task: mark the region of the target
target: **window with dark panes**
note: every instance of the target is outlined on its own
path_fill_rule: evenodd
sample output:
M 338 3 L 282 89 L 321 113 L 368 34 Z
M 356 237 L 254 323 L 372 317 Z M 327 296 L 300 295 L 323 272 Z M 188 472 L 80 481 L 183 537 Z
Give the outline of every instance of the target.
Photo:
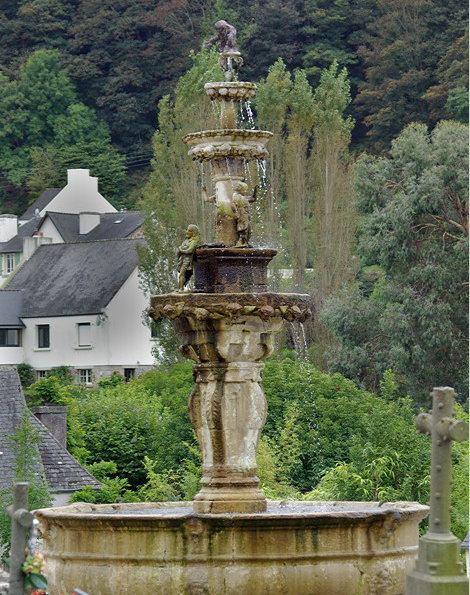
M 50 348 L 50 329 L 49 325 L 37 325 L 37 344 L 38 348 Z
M 20 346 L 20 329 L 0 329 L 0 346 L 7 347 L 16 346 Z

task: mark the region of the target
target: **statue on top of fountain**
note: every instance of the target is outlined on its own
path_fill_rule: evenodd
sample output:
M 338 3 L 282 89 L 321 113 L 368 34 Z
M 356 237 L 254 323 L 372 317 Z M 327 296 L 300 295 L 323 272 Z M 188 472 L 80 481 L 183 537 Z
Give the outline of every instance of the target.
M 221 55 L 219 60 L 219 64 L 225 73 L 225 81 L 230 82 L 238 80 L 238 71 L 243 64 L 243 60 L 238 49 L 236 39 L 236 28 L 223 20 L 218 20 L 214 26 L 218 34 L 204 43 L 202 47 L 207 48 L 215 44 L 219 50 Z

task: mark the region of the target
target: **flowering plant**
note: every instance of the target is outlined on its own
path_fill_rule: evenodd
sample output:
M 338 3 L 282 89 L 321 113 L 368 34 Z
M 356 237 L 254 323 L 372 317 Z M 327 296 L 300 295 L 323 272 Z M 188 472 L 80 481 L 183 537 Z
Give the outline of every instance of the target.
M 25 574 L 24 587 L 31 587 L 35 589 L 34 593 L 37 595 L 46 595 L 47 584 L 47 580 L 42 573 L 46 566 L 46 563 L 41 552 L 35 550 L 34 554 L 29 554 L 21 566 L 21 570 Z

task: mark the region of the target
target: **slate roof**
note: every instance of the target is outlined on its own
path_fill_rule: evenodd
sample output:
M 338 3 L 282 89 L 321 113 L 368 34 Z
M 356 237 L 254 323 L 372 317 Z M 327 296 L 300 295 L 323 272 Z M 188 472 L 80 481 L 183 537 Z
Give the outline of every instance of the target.
M 52 200 L 63 188 L 47 188 L 28 208 L 25 212 L 19 219 L 22 220 L 29 220 L 34 218 L 36 208 L 40 211 L 46 207 Z
M 78 236 L 77 241 L 90 241 L 106 239 L 126 238 L 142 225 L 144 218 L 142 212 L 132 211 L 126 211 L 124 212 L 106 213 L 100 215 L 100 224 L 93 229 L 88 234 Z
M 87 234 L 79 234 L 79 214 L 58 213 L 49 211 L 48 215 L 66 243 L 76 242 L 126 238 L 138 229 L 142 224 L 144 219 L 143 214 L 137 211 L 131 211 L 108 213 L 100 213 L 100 223 Z
M 98 314 L 106 307 L 137 266 L 136 244 L 144 241 L 136 239 L 121 239 L 67 244 L 48 244 L 40 246 L 28 261 L 13 273 L 8 284 L 10 290 L 25 290 L 21 318 L 56 316 L 65 316 L 89 314 Z
M 39 445 L 39 451 L 47 482 L 51 489 L 56 492 L 63 491 L 74 491 L 86 486 L 91 486 L 95 488 L 99 488 L 103 485 L 98 481 L 53 437 L 45 426 L 33 415 L 31 415 L 33 425 L 38 431 L 41 438 Z
M 43 218 L 38 219 L 33 217 L 34 218 L 18 227 L 18 234 L 12 238 L 8 241 L 0 244 L 0 252 L 4 253 L 23 252 L 23 237 L 33 236 L 34 232 L 40 225 L 43 220 Z
M 38 450 L 40 459 L 36 472 L 44 476 L 53 491 L 74 491 L 83 487 L 90 486 L 100 488 L 101 484 L 67 451 L 52 436 L 41 422 L 30 413 L 32 424 L 39 432 L 41 439 Z M 15 456 L 11 444 L 11 437 L 22 415 L 27 409 L 16 368 L 13 366 L 1 365 L 0 371 L 0 491 L 10 487 L 14 479 Z
M 66 243 L 74 242 L 79 234 L 79 214 L 59 213 L 47 211 L 47 214 L 56 228 Z
M 10 444 L 10 438 L 25 408 L 24 398 L 21 392 L 19 379 L 17 375 L 16 370 L 13 366 L 0 366 L 0 476 L 0 491 L 10 487 L 14 478 L 13 470 L 15 463 L 15 456 L 12 448 Z M 42 473 L 42 469 L 38 469 L 38 473 Z
M 0 328 L 21 328 L 25 326 L 20 318 L 23 299 L 23 294 L 22 290 L 0 290 Z

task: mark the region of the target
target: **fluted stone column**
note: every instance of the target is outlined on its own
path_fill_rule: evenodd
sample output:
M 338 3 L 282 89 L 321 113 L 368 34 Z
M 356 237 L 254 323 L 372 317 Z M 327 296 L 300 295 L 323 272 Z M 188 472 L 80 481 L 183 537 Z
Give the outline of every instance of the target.
M 203 475 L 201 481 L 201 490 L 194 499 L 194 510 L 200 512 L 257 512 L 266 510 L 266 499 L 258 487 L 259 480 L 256 474 L 256 451 L 260 435 L 266 419 L 267 408 L 265 396 L 260 384 L 264 364 L 260 361 L 272 353 L 274 333 L 281 329 L 282 321 L 280 317 L 263 320 L 256 316 L 243 316 L 234 322 L 227 320 L 207 320 L 199 321 L 194 318 L 177 318 L 176 325 L 181 334 L 183 342 L 181 349 L 184 355 L 196 361 L 194 366 L 195 386 L 189 399 L 189 414 L 201 448 L 203 461 Z

